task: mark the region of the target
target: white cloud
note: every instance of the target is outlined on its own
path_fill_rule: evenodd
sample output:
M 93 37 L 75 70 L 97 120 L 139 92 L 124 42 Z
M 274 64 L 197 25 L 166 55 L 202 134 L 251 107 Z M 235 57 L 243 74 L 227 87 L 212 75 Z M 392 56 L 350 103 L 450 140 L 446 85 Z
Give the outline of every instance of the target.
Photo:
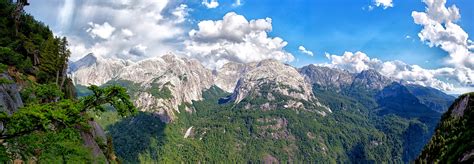
M 140 44 L 138 45 L 137 45 L 130 49 L 128 53 L 132 55 L 139 56 L 143 56 L 147 53 L 146 52 L 147 47 Z
M 469 38 L 468 34 L 456 23 L 461 17 L 459 10 L 455 5 L 446 8 L 446 0 L 423 0 L 427 7 L 424 12 L 413 11 L 412 16 L 416 24 L 420 25 L 424 28 L 419 32 L 418 37 L 424 42 L 431 47 L 438 47 L 447 52 L 450 56 L 446 58 L 446 63 L 450 68 L 443 69 L 437 73 L 444 75 L 446 79 L 459 81 L 461 85 L 456 88 L 470 88 L 474 91 L 474 52 L 472 52 L 473 44 L 468 38 Z
M 134 35 L 134 34 L 131 30 L 127 29 L 122 29 L 121 31 L 123 35 L 127 38 L 133 37 Z
M 427 6 L 425 12 L 412 11 L 412 16 L 415 23 L 423 26 L 423 28 L 418 35 L 418 37 L 432 47 L 439 47 L 450 54 L 447 60 L 447 63 L 455 67 L 465 67 L 470 69 L 474 69 L 474 53 L 470 49 L 473 45 L 468 39 L 468 35 L 456 22 L 461 16 L 458 8 L 454 5 L 446 8 L 446 0 L 424 0 L 424 2 Z
M 293 55 L 285 51 L 284 48 L 288 43 L 279 37 L 269 37 L 268 34 L 272 29 L 272 21 L 270 18 L 253 20 L 248 21 L 244 16 L 231 12 L 225 15 L 222 20 L 206 20 L 198 23 L 198 29 L 194 29 L 189 32 L 189 36 L 190 40 L 185 41 L 185 51 L 188 56 L 196 58 L 200 60 L 206 65 L 211 68 L 219 67 L 227 62 L 231 61 L 243 63 L 263 60 L 264 59 L 275 59 L 284 62 L 294 61 Z
M 137 60 L 165 54 L 168 52 L 180 49 L 186 36 L 185 28 L 184 26 L 190 10 L 187 5 L 173 1 L 165 0 L 143 0 L 139 1 L 125 0 L 105 0 L 101 1 L 91 0 L 75 0 L 77 3 L 72 0 L 71 4 L 63 6 L 65 16 L 58 17 L 58 25 L 63 26 L 60 20 L 64 20 L 64 24 L 69 24 L 70 29 L 66 29 L 60 34 L 67 37 L 70 42 L 71 50 L 72 54 L 70 59 L 75 60 L 89 53 L 93 53 L 105 57 L 118 57 L 126 59 Z M 137 51 L 137 45 L 147 47 L 145 51 Z M 43 8 L 40 12 L 47 12 L 48 8 Z M 74 7 L 65 7 L 72 5 Z
M 359 52 L 354 53 L 350 52 L 345 52 L 343 55 L 339 56 L 335 55 L 331 55 L 327 53 L 326 52 L 326 57 L 331 60 L 331 64 L 332 66 L 346 70 L 350 72 L 356 73 L 361 72 L 361 71 L 370 69 L 373 65 L 377 65 L 381 62 L 377 59 L 370 59 L 365 53 Z
M 111 26 L 108 22 L 104 22 L 102 25 L 93 23 L 94 22 L 89 22 L 90 27 L 86 30 L 92 38 L 96 38 L 97 36 L 103 39 L 109 39 L 116 28 Z
M 202 4 L 208 8 L 215 8 L 219 6 L 219 4 L 217 0 L 203 0 L 202 3 Z
M 312 51 L 307 50 L 304 46 L 299 46 L 298 49 L 301 53 L 306 54 L 310 56 L 313 56 L 314 55 Z
M 452 93 L 455 92 L 463 92 L 457 89 L 460 88 L 470 88 L 474 89 L 474 72 L 469 69 L 452 68 L 446 67 L 435 69 L 425 69 L 417 65 L 409 65 L 401 61 L 382 61 L 378 59 L 368 57 L 365 53 L 361 52 L 351 53 L 353 52 L 346 52 L 340 56 L 326 53 L 326 57 L 332 62 L 324 65 L 327 66 L 343 69 L 353 73 L 358 73 L 364 70 L 373 69 L 388 77 L 398 80 L 402 80 L 408 83 L 412 83 L 435 88 Z
M 394 6 L 392 0 L 374 0 L 375 6 L 380 7 L 384 7 L 382 8 L 386 9 L 390 7 L 393 7 Z
M 187 5 L 186 4 L 182 4 L 180 5 L 174 9 L 175 10 L 171 12 L 176 18 L 175 22 L 177 23 L 181 23 L 185 21 L 186 18 L 189 14 L 189 9 Z

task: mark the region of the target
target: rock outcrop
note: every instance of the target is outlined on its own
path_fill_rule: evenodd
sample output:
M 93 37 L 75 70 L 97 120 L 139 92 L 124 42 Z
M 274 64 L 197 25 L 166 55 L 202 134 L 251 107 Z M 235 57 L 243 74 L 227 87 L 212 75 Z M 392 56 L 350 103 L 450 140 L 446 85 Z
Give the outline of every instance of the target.
M 354 75 L 346 71 L 334 68 L 325 67 L 321 66 L 309 65 L 301 68 L 299 71 L 309 83 L 318 85 L 323 88 L 329 89 L 333 89 L 338 92 L 339 92 L 344 88 L 349 87 L 352 83 L 354 79 Z
M 253 93 L 258 93 L 263 90 L 270 89 L 274 92 L 277 92 L 283 95 L 292 97 L 294 98 L 308 101 L 314 98 L 311 87 L 308 83 L 305 82 L 304 77 L 300 75 L 296 69 L 288 65 L 282 63 L 275 60 L 264 60 L 257 63 L 250 63 L 250 65 L 256 65 L 255 68 L 251 69 L 245 73 L 243 75 L 238 81 L 233 94 L 232 95 L 232 100 L 237 103 Z M 261 87 L 264 85 L 267 85 L 270 84 L 275 85 L 278 87 L 272 88 Z
M 20 95 L 18 86 L 14 81 L 12 77 L 11 77 L 6 73 L 1 73 L 0 76 L 2 83 L 0 83 L 0 111 L 6 112 L 7 114 L 11 114 L 17 110 L 18 108 L 23 107 L 23 102 Z
M 247 104 L 245 108 L 255 108 L 255 106 L 262 110 L 273 110 L 277 108 L 296 109 L 312 111 L 316 112 L 324 116 L 328 113 L 332 112 L 329 108 L 320 103 L 314 95 L 310 84 L 306 82 L 303 76 L 299 73 L 297 69 L 293 67 L 274 60 L 264 60 L 259 62 L 255 62 L 247 64 L 246 69 L 238 81 L 230 100 L 234 103 L 238 104 L 245 99 L 265 99 L 266 103 L 262 104 Z
M 74 84 L 78 84 L 86 86 L 91 85 L 101 85 L 116 77 L 121 70 L 125 67 L 132 64 L 134 62 L 118 59 L 112 59 L 114 58 L 107 59 L 97 56 L 92 55 L 94 54 L 89 54 L 81 59 L 75 62 L 70 63 L 69 69 L 68 71 Z
M 421 154 L 415 162 L 416 163 L 474 163 L 474 144 L 473 140 L 474 128 L 474 92 L 468 93 L 459 96 L 450 107 L 448 111 L 444 114 L 435 131 L 436 131 L 430 141 L 425 147 Z
M 225 91 L 230 93 L 234 91 L 235 87 L 237 84 L 238 79 L 249 69 L 247 65 L 239 63 L 229 62 L 218 69 L 214 71 L 215 81 L 214 79 L 214 84 Z
M 169 54 L 159 58 L 155 58 L 139 62 L 123 69 L 117 77 L 116 79 L 132 81 L 139 84 L 142 91 L 134 94 L 136 95 L 135 103 L 140 110 L 157 113 L 164 122 L 172 121 L 175 117 L 175 112 L 179 113 L 178 106 L 184 103 L 191 103 L 193 101 L 202 99 L 202 91 L 210 88 L 213 84 L 213 79 L 212 72 L 204 67 L 196 60 L 177 57 L 174 55 Z M 185 111 L 192 112 L 192 110 L 186 107 Z
M 155 113 L 165 122 L 169 122 L 176 118 L 175 114 L 180 112 L 178 109 L 179 105 L 202 99 L 202 91 L 210 88 L 214 82 L 212 72 L 204 67 L 196 60 L 181 58 L 172 54 L 168 54 L 163 56 L 149 59 L 134 63 L 127 62 L 122 60 L 110 60 L 110 64 L 103 64 L 102 59 L 89 55 L 78 61 L 77 68 L 69 70 L 75 71 L 71 73 L 77 84 L 85 85 L 86 86 L 90 84 L 102 85 L 108 83 L 116 83 L 122 81 L 127 81 L 135 86 L 124 86 L 129 88 L 130 93 L 134 98 L 134 103 L 140 110 Z M 102 75 L 104 78 L 95 79 L 97 75 Z M 192 109 L 186 107 L 186 111 L 192 112 Z M 136 89 L 130 89 L 136 86 Z
M 361 72 L 355 76 L 352 85 L 352 87 L 362 87 L 371 90 L 380 90 L 382 89 L 393 82 L 394 81 L 382 75 L 378 72 L 372 69 L 368 70 L 365 70 Z

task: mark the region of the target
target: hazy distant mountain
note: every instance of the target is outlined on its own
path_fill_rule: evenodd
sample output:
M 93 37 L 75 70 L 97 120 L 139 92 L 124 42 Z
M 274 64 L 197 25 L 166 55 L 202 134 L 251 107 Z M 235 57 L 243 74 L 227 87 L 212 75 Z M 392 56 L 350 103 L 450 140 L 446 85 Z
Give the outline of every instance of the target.
M 436 89 L 429 87 L 424 87 L 419 85 L 409 84 L 404 86 L 415 96 L 420 100 L 420 102 L 434 110 L 440 113 L 444 113 L 454 101 L 455 97 L 447 94 Z

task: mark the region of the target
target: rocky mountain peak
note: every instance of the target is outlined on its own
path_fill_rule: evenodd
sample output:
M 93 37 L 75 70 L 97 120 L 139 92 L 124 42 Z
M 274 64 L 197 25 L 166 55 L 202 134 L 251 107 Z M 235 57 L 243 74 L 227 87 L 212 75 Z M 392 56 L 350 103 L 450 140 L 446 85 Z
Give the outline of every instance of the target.
M 87 55 L 75 62 L 72 62 L 70 65 L 70 71 L 78 71 L 76 70 L 84 67 L 88 67 L 96 63 L 97 63 L 97 57 L 92 53 L 90 53 Z
M 69 69 L 69 73 L 73 81 L 76 85 L 78 84 L 87 86 L 90 85 L 101 85 L 114 78 L 115 78 L 122 69 L 123 68 L 134 63 L 130 61 L 114 58 L 105 59 L 99 56 L 95 56 L 94 54 L 90 53 L 84 57 L 79 60 L 75 62 L 70 63 Z
M 241 76 L 243 74 L 246 72 L 246 67 L 249 67 L 246 65 L 241 63 L 229 62 L 224 65 L 220 68 L 214 71 L 213 73 L 215 78 L 214 83 L 217 86 L 225 91 L 230 93 L 234 90 L 238 80 Z
M 264 90 L 269 89 L 273 92 L 277 92 L 283 95 L 292 97 L 298 99 L 306 100 L 310 100 L 314 97 L 311 91 L 311 86 L 304 81 L 304 77 L 300 75 L 296 69 L 292 67 L 279 62 L 274 60 L 264 60 L 260 62 L 249 63 L 250 66 L 255 65 L 255 67 L 250 69 L 242 75 L 242 76 L 238 81 L 233 94 L 232 95 L 232 100 L 237 103 L 241 101 L 248 96 L 252 94 L 259 94 L 260 91 Z M 274 88 L 267 88 L 263 85 L 268 85 L 270 84 L 277 86 Z
M 334 89 L 339 92 L 342 88 L 350 86 L 353 81 L 354 75 L 353 75 L 346 71 L 334 68 L 325 67 L 323 66 L 309 65 L 301 68 L 299 71 L 309 83 L 318 85 L 321 87 L 329 89 Z
M 365 70 L 356 75 L 353 83 L 353 87 L 363 87 L 368 89 L 372 89 L 379 90 L 392 83 L 393 81 L 390 79 L 384 76 L 377 71 L 372 69 L 368 69 L 370 70 Z

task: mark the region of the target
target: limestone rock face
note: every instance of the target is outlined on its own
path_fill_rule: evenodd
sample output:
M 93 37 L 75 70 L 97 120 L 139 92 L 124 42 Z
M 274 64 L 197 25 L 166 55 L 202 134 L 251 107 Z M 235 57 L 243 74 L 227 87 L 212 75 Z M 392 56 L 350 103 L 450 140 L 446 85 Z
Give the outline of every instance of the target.
M 284 64 L 275 60 L 264 60 L 259 62 L 255 62 L 247 64 L 241 76 L 238 81 L 236 86 L 230 99 L 233 103 L 239 104 L 243 100 L 247 98 L 253 99 L 258 98 L 264 98 L 268 103 L 260 104 L 246 104 L 245 109 L 259 108 L 259 109 L 264 111 L 271 110 L 278 108 L 313 111 L 324 116 L 328 113 L 332 112 L 330 109 L 319 102 L 312 92 L 312 88 L 311 86 L 298 71 L 297 69 L 286 64 Z M 282 95 L 287 98 L 280 99 L 276 99 L 278 95 Z
M 136 98 L 134 103 L 143 111 L 147 111 L 157 113 L 164 122 L 172 121 L 175 117 L 175 112 L 180 112 L 177 107 L 183 103 L 192 103 L 193 100 L 202 100 L 202 91 L 210 88 L 214 83 L 212 72 L 204 67 L 197 61 L 184 58 L 180 58 L 170 54 L 160 57 L 142 61 L 127 67 L 122 70 L 117 77 L 116 79 L 132 81 L 139 84 L 142 91 L 135 93 Z M 192 112 L 192 109 L 186 108 L 187 112 Z M 165 95 L 156 94 L 157 91 Z
M 222 67 L 215 71 L 214 72 L 215 79 L 214 81 L 215 85 L 227 92 L 231 93 L 234 90 L 238 80 L 245 72 L 247 67 L 247 65 L 239 63 L 229 62 Z
M 305 82 L 304 77 L 300 75 L 298 71 L 294 68 L 288 65 L 286 65 L 275 60 L 264 60 L 257 63 L 250 63 L 251 66 L 256 65 L 243 74 L 243 75 L 238 81 L 231 99 L 237 103 L 239 102 L 252 93 L 257 92 L 263 89 L 268 89 L 266 88 L 262 88 L 262 85 L 267 84 L 274 84 L 278 87 L 272 88 L 268 88 L 273 92 L 277 92 L 283 95 L 289 96 L 294 98 L 308 101 L 314 98 L 310 84 Z
M 169 122 L 175 119 L 175 112 L 180 112 L 177 107 L 184 103 L 192 103 L 193 100 L 202 100 L 202 91 L 211 87 L 214 82 L 212 72 L 204 67 L 196 60 L 181 58 L 171 54 L 168 54 L 163 56 L 149 59 L 134 63 L 128 62 L 120 62 L 109 60 L 114 64 L 103 64 L 100 58 L 89 56 L 78 61 L 75 68 L 71 69 L 73 77 L 76 83 L 87 86 L 88 84 L 102 85 L 106 83 L 118 83 L 126 81 L 134 86 L 126 86 L 129 90 L 135 104 L 140 110 L 155 113 L 165 122 Z M 105 76 L 100 79 L 93 79 L 99 75 Z M 185 108 L 189 113 L 193 109 Z
M 299 71 L 303 76 L 304 76 L 305 80 L 312 84 L 316 84 L 327 89 L 333 89 L 339 92 L 343 88 L 348 87 L 352 84 L 354 77 L 354 75 L 346 71 L 338 69 L 320 66 L 310 65 L 302 67 Z
M 101 57 L 95 56 L 93 54 L 89 54 L 77 61 L 69 64 L 69 74 L 74 83 L 74 84 L 78 84 L 86 86 L 91 85 L 101 85 L 116 77 L 122 68 L 132 64 L 134 62 L 118 59 L 105 59 Z
M 378 72 L 374 70 L 370 69 L 371 70 L 367 70 L 363 71 L 355 76 L 354 80 L 352 85 L 355 86 L 363 87 L 364 88 L 376 90 L 380 90 L 389 85 L 394 81 L 382 75 Z

